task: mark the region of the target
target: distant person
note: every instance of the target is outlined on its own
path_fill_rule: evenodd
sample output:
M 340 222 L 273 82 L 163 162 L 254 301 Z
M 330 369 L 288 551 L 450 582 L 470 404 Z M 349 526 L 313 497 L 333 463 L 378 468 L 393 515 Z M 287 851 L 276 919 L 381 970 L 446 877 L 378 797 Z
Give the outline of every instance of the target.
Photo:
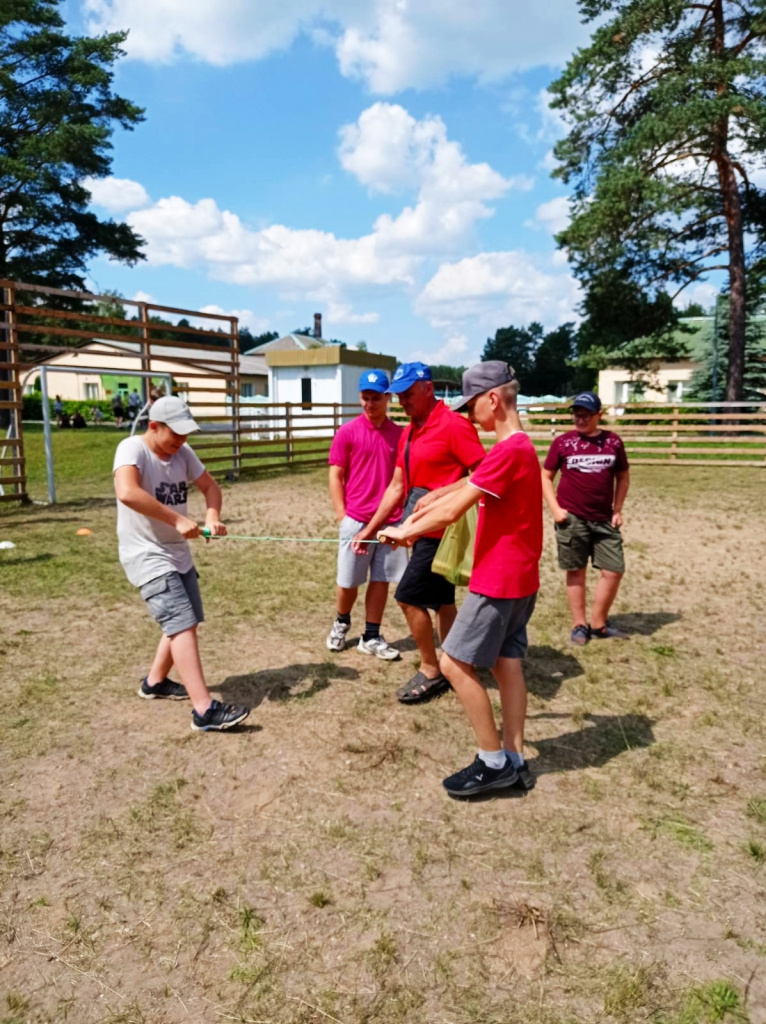
M 146 434 L 125 438 L 117 447 L 114 463 L 114 478 L 117 501 L 117 529 L 120 561 L 130 582 L 139 588 L 152 616 L 160 625 L 164 633 L 147 676 L 142 680 L 138 693 L 141 698 L 180 700 L 190 698 L 193 706 L 191 728 L 198 731 L 225 730 L 244 720 L 250 712 L 246 707 L 222 703 L 212 698 L 206 684 L 199 653 L 197 630 L 204 618 L 197 576 L 187 541 L 201 536 L 200 526 L 186 514 L 189 483 L 193 483 L 203 494 L 207 509 L 204 523 L 214 536 L 225 536 L 226 528 L 220 520 L 223 492 L 187 443 L 188 434 L 199 429 L 184 401 L 171 396 L 155 402 Z M 182 683 L 166 678 L 175 663 Z
M 164 387 L 160 387 L 152 386 L 149 391 L 149 399 L 140 410 L 134 422 L 131 430 L 131 434 L 135 434 L 139 428 L 145 428 L 149 420 L 148 412 L 155 401 L 164 396 Z
M 542 470 L 543 494 L 555 521 L 559 568 L 566 571 L 567 596 L 572 620 L 571 642 L 582 647 L 592 639 L 627 639 L 627 635 L 608 622 L 608 615 L 617 594 L 625 569 L 621 528 L 623 524 L 622 511 L 629 487 L 629 469 L 624 444 L 618 435 L 600 427 L 602 408 L 600 399 L 594 392 L 584 391 L 574 398 L 572 407 L 575 429 L 559 436 L 552 442 Z M 586 575 L 589 558 L 600 572 L 589 620 L 586 609 Z M 554 478 L 560 469 L 562 473 L 558 491 L 554 491 Z
M 71 425 L 73 429 L 84 429 L 87 425 L 85 418 L 80 410 L 76 410 L 73 415 Z
M 115 425 L 119 430 L 122 426 L 125 414 L 122 397 L 119 391 L 112 400 L 112 409 L 115 420 Z
M 398 395 L 402 408 L 411 421 L 401 435 L 394 475 L 377 511 L 365 528 L 356 535 L 355 543 L 374 538 L 406 498 L 404 518 L 442 493 L 465 485 L 467 474 L 481 462 L 485 453 L 475 427 L 465 417 L 453 412 L 435 397 L 431 369 L 420 361 L 400 365 L 394 374 L 389 391 Z M 398 700 L 407 704 L 425 701 L 449 688 L 449 682 L 439 668 L 430 611 L 435 611 L 439 638 L 443 644 L 457 613 L 454 585 L 431 569 L 444 530 L 438 527 L 415 541 L 409 562 L 395 595 L 406 618 L 420 655 L 420 669 L 396 691 Z
M 128 417 L 131 423 L 136 419 L 141 408 L 142 402 L 141 397 L 135 387 L 128 397 Z
M 358 595 L 358 588 L 368 580 L 365 598 L 365 629 L 356 648 L 360 651 L 386 661 L 399 659 L 399 651 L 387 643 L 380 630 L 391 581 L 398 584 L 407 566 L 407 551 L 376 544 L 364 545 L 362 552 L 356 554 L 352 547 L 353 539 L 367 524 L 377 510 L 393 475 L 402 428 L 387 417 L 389 379 L 383 370 L 373 369 L 362 372 L 359 382 L 361 415 L 341 426 L 333 440 L 329 455 L 329 487 L 332 504 L 339 523 L 339 542 L 337 565 L 336 617 L 326 641 L 327 649 L 336 652 L 343 650 L 351 622 L 351 613 Z M 391 510 L 389 522 L 398 525 L 403 509 L 399 506 Z
M 64 409 L 62 401 L 60 395 L 56 395 L 53 405 L 53 409 L 57 424 L 60 428 L 61 424 L 61 417 Z
M 104 420 L 103 413 L 99 406 L 95 406 L 92 411 L 92 418 L 94 425 L 98 426 L 102 424 Z
M 60 421 L 59 426 L 63 429 L 69 429 L 71 425 L 70 420 L 70 414 L 66 412 L 62 412 L 60 416 Z
M 528 702 L 522 664 L 528 646 L 527 625 L 536 604 L 543 536 L 541 479 L 538 459 L 533 444 L 522 428 L 517 409 L 518 382 L 504 361 L 488 361 L 474 365 L 462 375 L 462 397 L 453 408 L 464 407 L 484 431 L 494 431 L 498 440 L 461 488 L 446 493 L 410 517 L 400 528 L 387 527 L 377 535 L 381 542 L 411 543 L 414 539 L 456 521 L 473 505 L 479 504 L 473 566 L 467 595 L 443 644 L 440 668 L 460 699 L 477 739 L 478 753 L 471 765 L 444 779 L 443 784 L 450 796 L 463 797 L 516 786 L 531 790 L 535 780 L 524 758 L 524 730 Z M 492 703 L 478 676 L 479 667 L 491 670 L 500 694 L 503 734 L 499 736 Z

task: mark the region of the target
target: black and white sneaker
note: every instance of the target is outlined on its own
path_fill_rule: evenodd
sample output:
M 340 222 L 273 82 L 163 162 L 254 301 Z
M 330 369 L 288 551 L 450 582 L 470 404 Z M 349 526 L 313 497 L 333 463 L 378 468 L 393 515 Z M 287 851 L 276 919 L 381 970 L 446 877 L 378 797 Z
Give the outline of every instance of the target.
M 507 758 L 505 765 L 499 769 L 494 769 L 486 765 L 478 755 L 472 764 L 443 780 L 444 787 L 450 796 L 466 797 L 471 796 L 495 789 L 502 789 L 514 786 L 518 780 L 518 774 L 511 761 Z
M 333 623 L 331 631 L 326 640 L 326 646 L 330 651 L 339 652 L 345 648 L 347 635 L 351 625 L 339 621 L 336 619 Z
M 148 685 L 148 677 L 144 677 L 137 692 L 140 697 L 146 699 L 155 699 L 184 700 L 188 699 L 188 694 L 184 686 L 167 678 L 156 684 L 152 685 Z
M 196 731 L 219 731 L 228 729 L 238 724 L 248 717 L 250 709 L 246 707 L 223 703 L 214 699 L 207 711 L 201 716 L 193 709 L 192 714 L 191 730 Z

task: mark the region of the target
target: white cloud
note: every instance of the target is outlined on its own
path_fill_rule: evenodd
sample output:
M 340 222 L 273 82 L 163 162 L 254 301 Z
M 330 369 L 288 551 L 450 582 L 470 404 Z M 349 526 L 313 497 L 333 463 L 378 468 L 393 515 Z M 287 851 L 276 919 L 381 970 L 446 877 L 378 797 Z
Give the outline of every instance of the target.
M 156 301 L 155 297 L 149 293 L 142 290 L 138 290 L 133 296 L 133 300 L 137 302 L 155 303 Z
M 215 304 L 209 304 L 201 307 L 200 312 L 220 315 L 237 317 L 240 327 L 246 327 L 255 335 L 266 332 L 271 326 L 270 321 L 262 317 L 258 317 L 251 309 L 225 309 Z M 206 329 L 210 329 L 210 321 L 203 324 Z
M 93 203 L 113 213 L 139 209 L 148 205 L 151 201 L 149 195 L 143 185 L 129 179 L 123 179 L 112 177 L 104 178 L 85 178 L 81 184 L 91 193 L 91 198 Z
M 126 48 L 130 56 L 144 60 L 170 62 L 184 56 L 223 66 L 246 60 L 256 60 L 289 47 L 300 33 L 309 35 L 317 45 L 334 45 L 342 74 L 363 80 L 374 93 L 388 94 L 408 88 L 430 88 L 457 74 L 493 82 L 538 65 L 557 66 L 566 62 L 575 46 L 584 43 L 588 35 L 571 0 L 547 0 L 545 4 L 528 5 L 516 16 L 509 15 L 508 0 L 418 0 L 417 4 L 399 0 L 267 0 L 256 3 L 240 0 L 152 0 L 80 0 L 91 32 L 130 28 Z
M 468 337 L 464 334 L 448 335 L 442 346 L 435 350 L 416 350 L 411 353 L 410 359 L 423 362 L 429 365 L 448 365 L 457 366 L 462 365 L 469 366 L 478 361 L 480 357 L 476 352 L 469 350 L 469 344 Z
M 568 197 L 557 197 L 540 205 L 536 209 L 534 218 L 525 222 L 525 226 L 529 227 L 535 230 L 544 230 L 554 235 L 563 230 L 569 224 L 570 218 Z
M 368 234 L 347 240 L 325 231 L 292 228 L 277 224 L 258 229 L 250 228 L 233 212 L 221 209 L 211 197 L 192 202 L 174 195 L 127 214 L 127 220 L 146 241 L 146 255 L 151 263 L 187 267 L 204 265 L 213 278 L 243 285 L 274 285 L 282 291 L 336 304 L 337 322 L 371 323 L 373 314 L 352 312 L 344 295 L 344 289 L 372 285 L 410 288 L 416 284 L 416 272 L 427 257 L 443 259 L 473 243 L 476 224 L 495 212 L 487 202 L 502 198 L 511 187 L 528 188 L 528 181 L 506 178 L 485 163 L 469 163 L 458 144 L 448 139 L 444 123 L 436 117 L 417 122 L 403 107 L 379 103 L 364 111 L 356 123 L 342 129 L 340 155 L 343 166 L 370 188 L 408 187 L 417 190 L 416 203 L 404 207 L 398 215 L 379 215 Z M 385 139 L 392 134 L 398 138 L 391 154 L 386 152 Z
M 706 282 L 700 282 L 685 289 L 677 296 L 674 302 L 675 306 L 681 309 L 692 303 L 698 303 L 706 310 L 713 308 L 720 289 L 716 285 Z
M 378 312 L 356 313 L 349 304 L 333 302 L 328 303 L 324 316 L 325 322 L 331 324 L 376 324 L 379 320 Z
M 580 299 L 579 285 L 570 274 L 556 272 L 553 266 L 520 251 L 484 253 L 452 263 L 443 263 L 416 299 L 416 311 L 428 317 L 434 326 L 451 326 L 467 320 L 475 320 L 489 329 L 501 322 L 519 324 L 537 320 L 551 328 L 565 321 L 578 319 L 575 309 Z

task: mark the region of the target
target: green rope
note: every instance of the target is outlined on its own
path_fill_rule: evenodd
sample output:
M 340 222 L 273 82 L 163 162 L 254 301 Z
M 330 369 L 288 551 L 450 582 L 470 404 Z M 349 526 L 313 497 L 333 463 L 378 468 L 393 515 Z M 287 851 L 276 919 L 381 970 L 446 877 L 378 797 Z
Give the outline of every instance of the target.
M 204 528 L 201 532 L 203 537 L 213 540 L 223 540 L 228 539 L 232 540 L 256 542 L 288 542 L 311 543 L 324 543 L 339 544 L 338 538 L 320 538 L 273 536 L 269 535 L 259 536 L 235 535 L 230 534 L 214 536 L 208 528 Z M 374 540 L 361 541 L 361 543 L 372 544 L 376 544 L 380 541 Z

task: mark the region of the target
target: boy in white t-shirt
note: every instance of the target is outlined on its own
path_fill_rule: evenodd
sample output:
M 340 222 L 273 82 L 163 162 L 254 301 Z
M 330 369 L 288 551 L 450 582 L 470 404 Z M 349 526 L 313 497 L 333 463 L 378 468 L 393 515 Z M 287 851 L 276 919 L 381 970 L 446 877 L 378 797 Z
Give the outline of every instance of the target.
M 222 491 L 186 441 L 188 434 L 199 429 L 184 401 L 170 396 L 161 398 L 152 405 L 146 434 L 124 439 L 115 450 L 114 471 L 120 561 L 130 582 L 137 587 L 164 633 L 147 676 L 142 681 L 138 694 L 145 699 L 161 698 L 178 700 L 190 698 L 193 706 L 191 729 L 201 731 L 224 730 L 246 719 L 250 709 L 213 700 L 206 686 L 199 653 L 197 627 L 204 618 L 196 573 L 187 541 L 202 535 L 199 525 L 187 516 L 187 493 L 191 482 L 204 494 L 207 508 L 205 525 L 212 535 L 225 536 L 227 528 L 220 522 Z M 175 663 L 183 685 L 166 678 Z

